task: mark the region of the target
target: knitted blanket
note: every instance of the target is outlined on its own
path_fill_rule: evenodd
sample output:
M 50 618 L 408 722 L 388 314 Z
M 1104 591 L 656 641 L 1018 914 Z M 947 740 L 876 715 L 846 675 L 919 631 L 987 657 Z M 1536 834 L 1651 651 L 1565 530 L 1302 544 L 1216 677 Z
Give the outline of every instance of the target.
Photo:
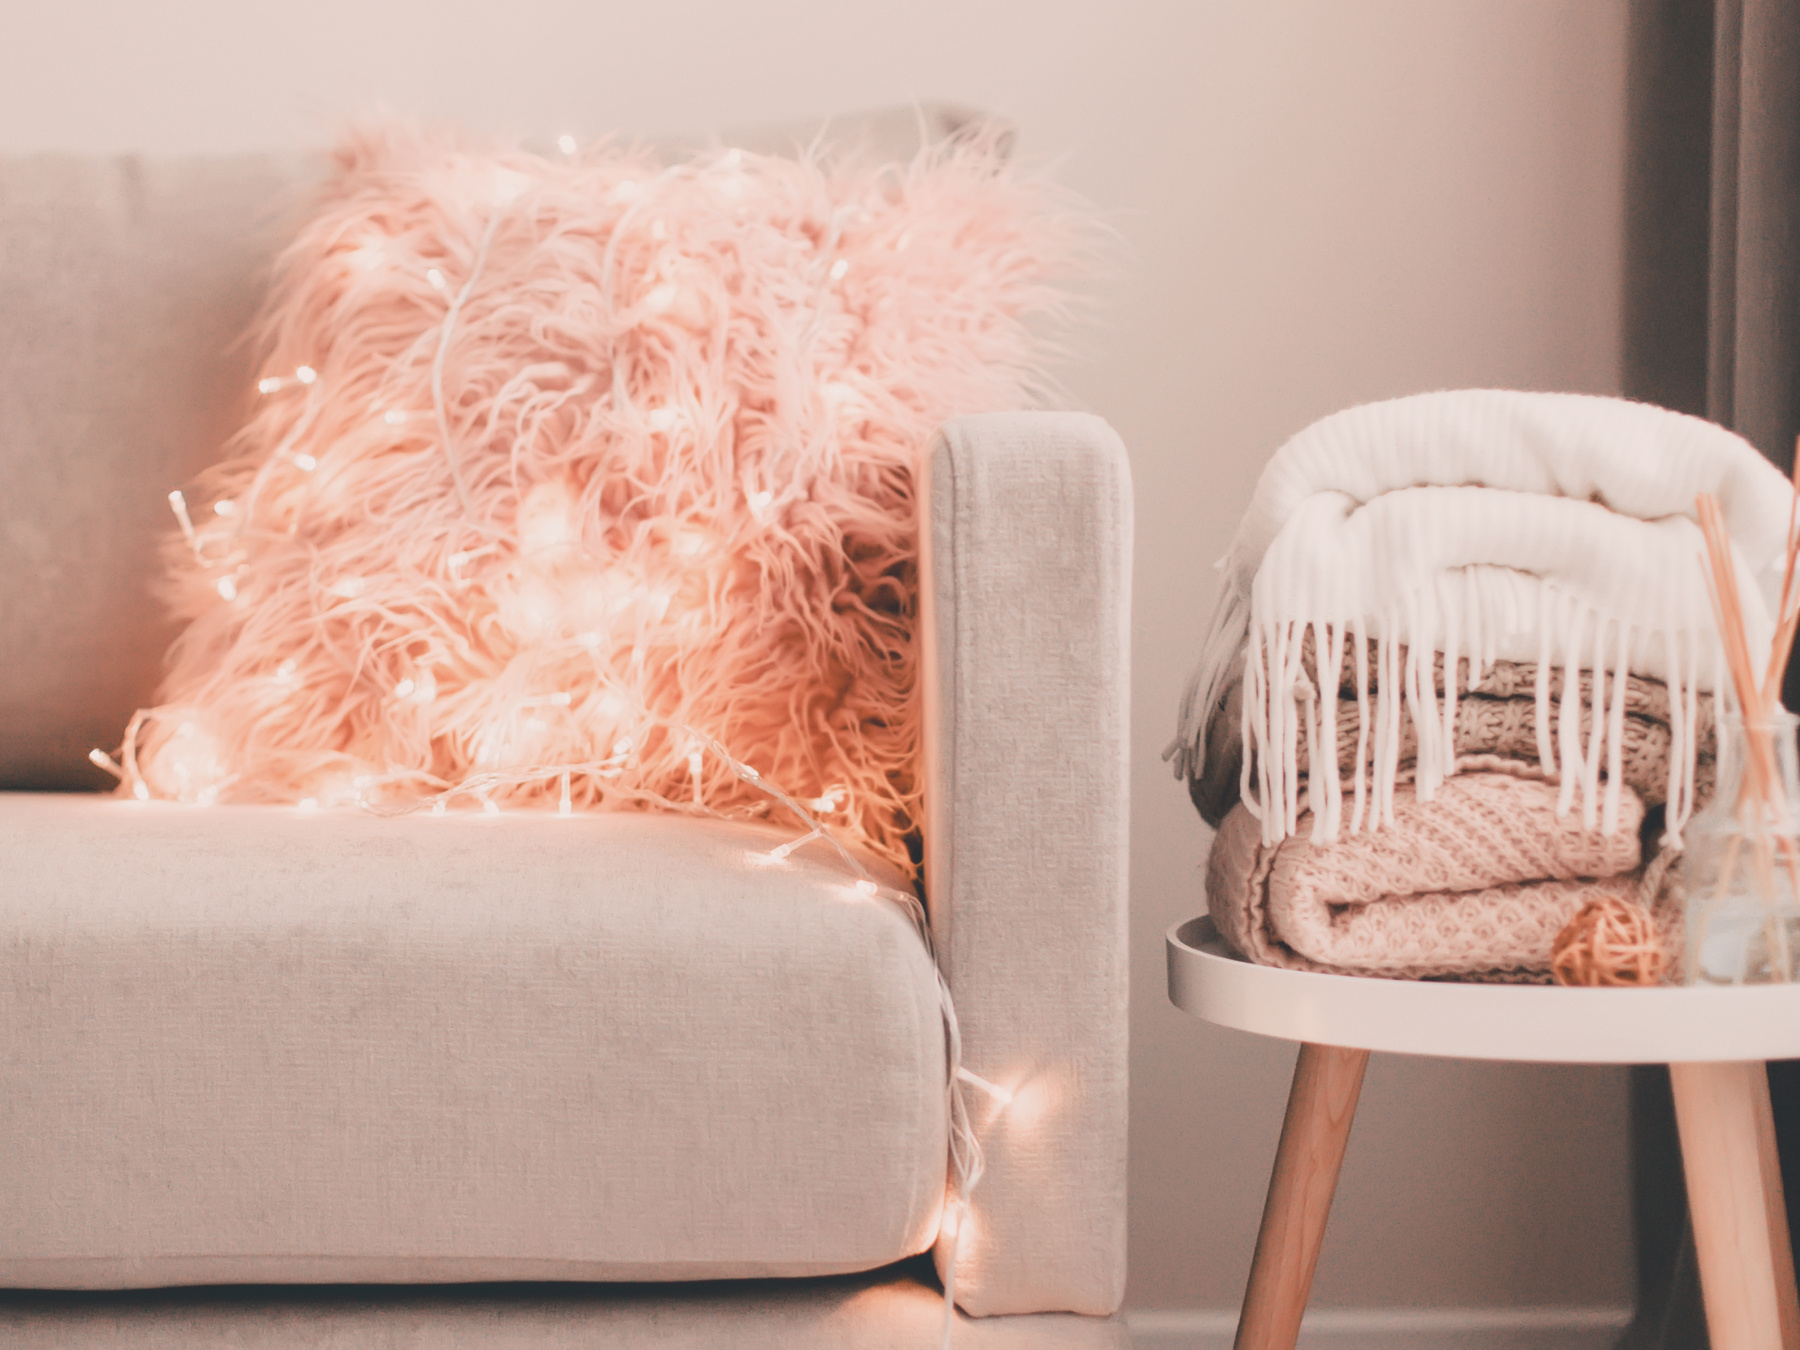
M 1217 777 L 1238 746 L 1240 800 L 1270 847 L 1296 832 L 1304 818 L 1314 843 L 1397 823 L 1402 764 L 1410 764 L 1415 797 L 1429 803 L 1469 748 L 1458 704 L 1503 661 L 1532 669 L 1531 756 L 1557 781 L 1557 817 L 1579 805 L 1583 827 L 1619 832 L 1644 730 L 1627 720 L 1632 676 L 1660 681 L 1667 690 L 1666 837 L 1673 844 L 1697 801 L 1702 691 L 1729 691 L 1701 566 L 1695 494 L 1714 493 L 1726 514 L 1752 648 L 1766 643 L 1790 496 L 1780 474 L 1741 438 L 1701 420 L 1610 398 L 1469 390 L 1401 399 L 1340 412 L 1299 433 L 1272 458 L 1227 558 L 1223 589 L 1168 757 L 1190 781 Z M 1323 746 L 1340 746 L 1343 704 L 1355 699 L 1349 775 L 1301 772 Z M 1336 699 L 1316 696 L 1303 656 L 1310 643 L 1329 668 L 1350 664 L 1353 688 Z M 1235 691 L 1237 727 L 1220 724 Z M 1469 674 L 1445 684 L 1436 666 Z
M 1227 813 L 1211 851 L 1206 884 L 1211 915 L 1221 935 L 1251 961 L 1293 969 L 1397 978 L 1456 976 L 1529 977 L 1549 970 L 1555 936 L 1584 903 L 1602 897 L 1632 898 L 1638 891 L 1640 799 L 1629 787 L 1621 789 L 1621 828 L 1609 832 L 1557 811 L 1558 787 L 1518 761 L 1471 756 L 1426 804 L 1405 784 L 1396 795 L 1392 826 L 1316 844 L 1301 831 L 1273 845 L 1263 842 L 1259 823 L 1242 802 Z

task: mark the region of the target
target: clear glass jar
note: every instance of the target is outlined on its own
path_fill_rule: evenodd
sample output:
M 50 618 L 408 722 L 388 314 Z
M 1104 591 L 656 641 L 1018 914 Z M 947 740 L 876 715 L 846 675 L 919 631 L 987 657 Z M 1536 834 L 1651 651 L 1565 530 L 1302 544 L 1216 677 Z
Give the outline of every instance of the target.
M 1719 985 L 1789 982 L 1800 976 L 1800 757 L 1795 736 L 1800 719 L 1782 709 L 1765 720 L 1747 722 L 1735 713 L 1721 716 L 1717 729 L 1717 777 L 1714 797 L 1687 825 L 1681 869 L 1685 894 L 1684 978 L 1688 984 Z

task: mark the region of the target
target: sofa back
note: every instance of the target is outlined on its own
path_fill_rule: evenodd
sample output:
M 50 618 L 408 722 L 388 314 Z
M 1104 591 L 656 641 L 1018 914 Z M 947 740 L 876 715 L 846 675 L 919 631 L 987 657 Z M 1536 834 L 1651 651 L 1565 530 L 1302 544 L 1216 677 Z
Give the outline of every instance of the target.
M 254 397 L 254 350 L 248 334 L 279 252 L 303 219 L 323 162 L 300 154 L 212 158 L 0 156 L 0 789 L 105 789 L 114 781 L 86 759 L 90 749 L 116 747 L 134 710 L 154 702 L 164 654 L 175 632 L 158 597 L 159 549 L 176 528 L 167 497 L 218 455 Z M 888 109 L 844 118 L 746 129 L 722 140 L 756 152 L 790 153 L 823 130 L 836 151 L 903 159 L 974 120 L 967 112 L 940 107 Z M 654 141 L 667 154 L 705 147 L 706 139 Z

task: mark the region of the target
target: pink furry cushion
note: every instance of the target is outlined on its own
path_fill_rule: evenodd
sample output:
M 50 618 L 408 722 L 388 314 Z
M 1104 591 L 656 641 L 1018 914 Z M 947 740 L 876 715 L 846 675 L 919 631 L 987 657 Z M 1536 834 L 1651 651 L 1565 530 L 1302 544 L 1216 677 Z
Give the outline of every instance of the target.
M 127 786 L 165 798 L 402 806 L 428 801 L 654 805 L 737 814 L 768 810 L 768 796 L 737 775 L 715 746 L 820 810 L 851 841 L 901 862 L 916 818 L 915 475 L 930 435 L 949 416 L 1040 402 L 1045 347 L 1032 322 L 1056 310 L 1079 231 L 1046 187 L 1009 171 L 979 140 L 926 153 L 910 166 L 841 168 L 729 152 L 670 167 L 607 149 L 559 161 L 389 126 L 346 143 L 319 213 L 285 255 L 262 329 L 266 376 L 259 410 L 193 496 L 194 533 L 174 553 L 173 590 L 188 627 L 172 651 L 162 706 L 139 715 L 126 739 Z

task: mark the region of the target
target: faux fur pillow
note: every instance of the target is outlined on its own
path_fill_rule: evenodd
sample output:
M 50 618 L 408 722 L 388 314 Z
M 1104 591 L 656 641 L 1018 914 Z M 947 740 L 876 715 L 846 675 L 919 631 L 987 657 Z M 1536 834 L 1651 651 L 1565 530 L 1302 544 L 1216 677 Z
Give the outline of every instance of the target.
M 320 211 L 285 255 L 261 331 L 265 359 L 260 410 L 185 503 L 193 525 L 174 552 L 173 587 L 186 630 L 173 649 L 161 707 L 140 714 L 126 736 L 127 788 L 177 800 L 456 805 L 648 803 L 731 814 L 767 811 L 769 798 L 719 751 L 816 808 L 848 839 L 901 862 L 917 812 L 915 475 L 932 431 L 955 414 L 1033 406 L 1044 396 L 1042 317 L 1055 314 L 1083 230 L 1050 188 L 1012 172 L 979 136 L 930 151 L 908 166 L 843 167 L 725 152 L 669 167 L 607 148 L 555 159 L 389 126 L 343 145 Z

